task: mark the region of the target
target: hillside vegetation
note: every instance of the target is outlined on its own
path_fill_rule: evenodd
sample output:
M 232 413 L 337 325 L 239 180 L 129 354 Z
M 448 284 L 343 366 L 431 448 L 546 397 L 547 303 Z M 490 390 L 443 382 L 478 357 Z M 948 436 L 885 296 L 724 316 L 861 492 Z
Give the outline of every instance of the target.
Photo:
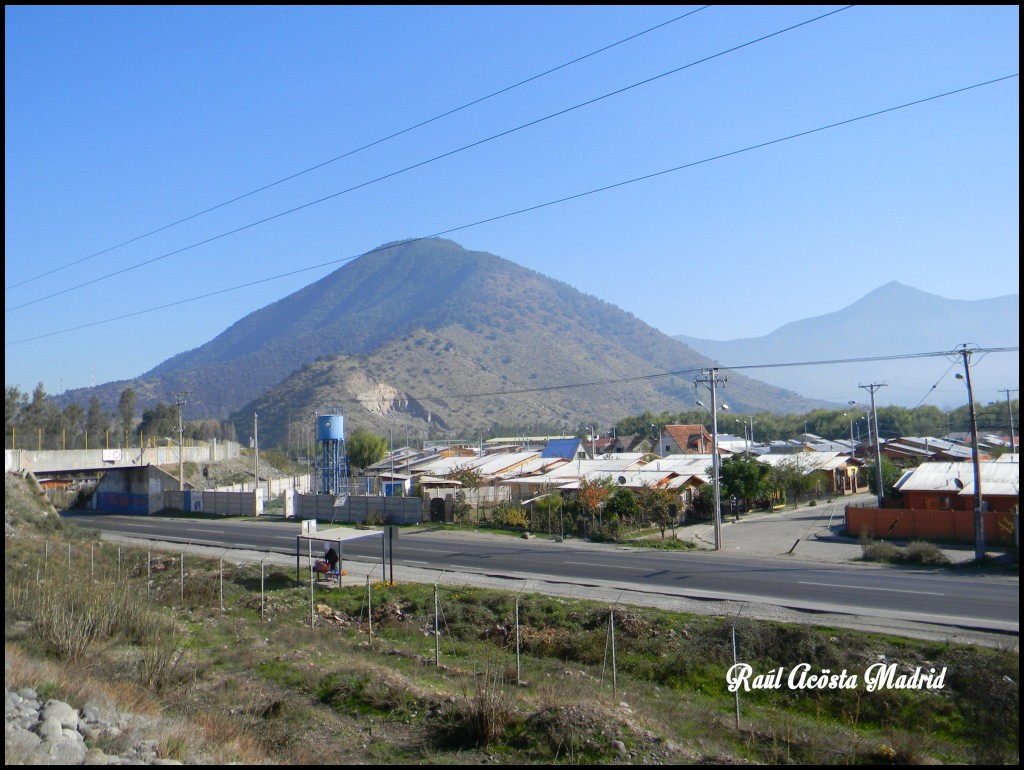
M 608 606 L 526 593 L 516 598 L 496 591 L 447 586 L 435 600 L 430 586 L 376 584 L 314 590 L 312 628 L 310 586 L 294 584 L 294 566 L 269 566 L 262 578 L 259 563 L 225 565 L 222 608 L 219 565 L 190 555 L 183 573 L 178 554 L 139 551 L 98 542 L 71 529 L 57 537 L 38 512 L 8 509 L 9 532 L 5 552 L 5 675 L 10 687 L 28 686 L 78 707 L 101 698 L 127 717 L 134 738 L 149 725 L 161 756 L 188 762 L 305 764 L 622 763 L 879 763 L 950 762 L 1017 763 L 1020 661 L 1015 653 L 748 620 L 704 617 L 655 610 Z M 950 668 L 945 687 L 938 690 L 771 690 L 742 694 L 740 729 L 734 724 L 733 699 L 724 686 L 734 629 L 741 659 L 760 672 L 813 660 L 815 665 L 858 672 L 871 662 L 888 661 L 904 673 L 918 666 Z M 30 498 L 9 478 L 5 496 L 14 509 Z M 116 754 L 123 737 L 108 734 L 95 739 L 106 754 Z M 72 582 L 61 565 L 66 550 L 77 566 Z M 60 559 L 43 562 L 44 547 Z
M 85 403 L 97 393 L 106 409 L 113 410 L 122 391 L 130 384 L 142 409 L 176 391 L 189 391 L 188 419 L 221 418 L 237 412 L 240 436 L 254 409 L 273 403 L 279 423 L 338 402 L 357 425 L 372 415 L 350 392 L 363 393 L 363 383 L 352 385 L 330 366 L 316 366 L 312 376 L 297 369 L 336 358 L 342 368 L 354 366 L 372 387 L 402 392 L 391 409 L 398 411 L 405 400 L 432 402 L 423 412 L 404 412 L 404 418 L 426 429 L 426 410 L 455 431 L 476 431 L 493 423 L 537 422 L 553 418 L 574 425 L 594 418 L 609 423 L 642 409 L 679 410 L 693 404 L 693 372 L 712 362 L 611 304 L 491 254 L 469 251 L 446 239 L 429 239 L 413 243 L 386 245 L 355 260 L 322 279 L 242 319 L 204 345 L 171 358 L 136 380 L 69 392 L 60 398 Z M 804 411 L 819 404 L 738 375 L 730 380 L 730 397 L 735 410 Z M 680 378 L 657 377 L 579 391 L 551 390 L 541 394 L 507 393 L 513 390 L 662 375 L 674 371 L 688 372 Z M 481 384 L 508 394 L 485 399 L 484 407 L 460 395 L 482 393 Z M 267 441 L 283 442 L 282 435 L 268 432 Z M 330 401 L 331 393 L 347 400 Z

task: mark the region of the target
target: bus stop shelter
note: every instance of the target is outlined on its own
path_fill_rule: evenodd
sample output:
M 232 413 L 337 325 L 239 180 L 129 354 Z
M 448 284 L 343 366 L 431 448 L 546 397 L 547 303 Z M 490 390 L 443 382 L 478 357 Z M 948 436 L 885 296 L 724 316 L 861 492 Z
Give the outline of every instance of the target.
M 336 547 L 339 557 L 338 569 L 339 585 L 343 566 L 343 554 L 342 543 L 368 537 L 381 536 L 383 545 L 384 530 L 371 528 L 361 529 L 355 529 L 344 527 L 336 527 L 319 531 L 304 532 L 296 537 L 296 582 L 299 582 L 301 557 L 305 554 L 310 561 L 309 565 L 310 571 L 316 558 L 321 556 L 328 546 L 332 545 Z M 318 549 L 314 558 L 314 542 Z

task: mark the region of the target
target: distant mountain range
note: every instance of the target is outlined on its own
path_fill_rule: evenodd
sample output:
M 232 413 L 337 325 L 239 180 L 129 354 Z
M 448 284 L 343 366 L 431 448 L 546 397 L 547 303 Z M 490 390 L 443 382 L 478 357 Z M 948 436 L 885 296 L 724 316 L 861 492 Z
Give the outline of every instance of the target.
M 977 347 L 1019 347 L 1019 294 L 974 301 L 947 299 L 892 281 L 850 305 L 833 313 L 789 323 L 762 337 L 717 342 L 678 334 L 674 338 L 727 367 L 860 358 L 952 350 L 964 342 Z M 962 385 L 945 382 L 944 387 L 956 393 L 945 398 L 929 394 L 936 382 L 953 377 L 949 366 L 954 359 L 935 358 L 851 364 L 743 369 L 748 375 L 811 398 L 842 403 L 867 397 L 857 386 L 884 379 L 890 384 L 877 392 L 879 403 L 915 406 L 924 398 L 926 404 L 942 407 L 967 401 Z M 1019 354 L 992 354 L 971 360 L 976 395 L 986 384 L 991 390 L 1018 386 Z
M 308 428 L 311 413 L 343 407 L 348 425 L 412 435 L 431 434 L 478 435 L 496 425 L 607 426 L 624 417 L 644 412 L 681 411 L 694 408 L 694 370 L 712 365 L 708 359 L 612 305 L 492 254 L 469 251 L 448 240 L 429 239 L 410 243 L 389 244 L 369 252 L 322 279 L 243 318 L 203 346 L 172 357 L 137 379 L 68 392 L 61 400 L 86 403 L 94 393 L 112 410 L 125 386 L 135 388 L 141 409 L 179 390 L 191 391 L 186 419 L 234 417 L 242 435 L 248 435 L 253 412 L 259 412 L 261 442 L 284 443 Z M 729 405 L 736 411 L 802 412 L 823 404 L 737 374 L 729 377 Z

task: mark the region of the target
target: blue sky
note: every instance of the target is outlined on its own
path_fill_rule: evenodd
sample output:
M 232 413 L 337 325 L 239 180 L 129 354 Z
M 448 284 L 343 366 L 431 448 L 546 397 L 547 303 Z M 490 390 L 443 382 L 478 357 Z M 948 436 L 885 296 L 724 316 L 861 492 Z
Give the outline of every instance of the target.
M 343 263 L 82 330 L 51 334 L 369 251 L 384 242 L 439 232 L 1016 73 L 1020 64 L 1018 7 L 855 7 L 519 131 L 172 256 L 164 255 L 358 185 L 808 20 L 843 6 L 711 7 L 464 110 L 175 227 L 88 259 L 92 255 L 358 148 L 664 22 L 700 6 L 616 7 L 7 7 L 5 15 L 5 382 L 29 390 L 41 380 L 48 392 L 137 376 L 176 353 L 201 345 L 247 314 L 327 274 Z M 788 322 L 838 310 L 891 280 L 956 300 L 994 297 L 1018 292 L 1019 80 L 1013 79 L 450 234 L 465 247 L 497 254 L 619 306 L 666 333 L 718 339 L 761 336 Z

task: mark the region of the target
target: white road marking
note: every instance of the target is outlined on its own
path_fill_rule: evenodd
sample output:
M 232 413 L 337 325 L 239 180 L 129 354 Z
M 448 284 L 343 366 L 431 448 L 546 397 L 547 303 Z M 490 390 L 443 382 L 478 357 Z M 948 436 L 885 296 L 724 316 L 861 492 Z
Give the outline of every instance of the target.
M 565 564 L 600 567 L 608 569 L 615 569 L 635 571 L 646 572 L 651 572 L 650 568 L 626 567 L 606 564 L 572 561 L 565 561 L 564 564 Z
M 944 593 L 924 591 L 916 591 L 899 589 L 881 588 L 837 584 L 823 583 L 803 581 L 799 581 L 799 584 L 824 586 L 838 588 L 846 588 L 856 590 L 864 590 L 893 592 L 939 596 L 944 596 Z

